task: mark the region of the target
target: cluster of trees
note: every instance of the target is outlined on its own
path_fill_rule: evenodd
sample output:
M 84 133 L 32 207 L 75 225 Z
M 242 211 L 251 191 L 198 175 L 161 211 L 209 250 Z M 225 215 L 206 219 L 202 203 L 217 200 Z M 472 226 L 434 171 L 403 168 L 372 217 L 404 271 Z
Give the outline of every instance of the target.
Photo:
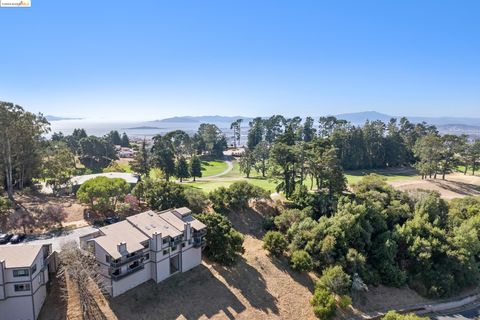
M 125 132 L 124 132 L 121 137 L 119 133 L 117 130 L 113 130 L 109 132 L 106 137 L 113 145 L 118 145 L 122 147 L 131 147 L 130 141 L 129 138 Z
M 2 181 L 10 201 L 14 201 L 14 189 L 22 189 L 30 184 L 33 178 L 39 174 L 41 163 L 41 155 L 42 135 L 46 133 L 50 130 L 48 121 L 40 114 L 37 115 L 26 111 L 20 106 L 10 103 L 0 101 L 0 181 Z
M 464 165 L 464 175 L 470 168 L 473 175 L 480 164 L 480 140 L 472 141 L 470 143 L 465 135 L 459 136 L 449 134 L 441 136 L 437 133 L 431 133 L 418 139 L 413 149 L 415 155 L 418 160 L 415 164 L 416 168 L 422 176 L 422 179 L 426 177 L 437 178 L 437 174 L 441 174 L 443 179 L 445 179 L 445 175 L 453 171 L 461 165 Z
M 88 136 L 84 129 L 75 129 L 71 135 L 65 136 L 61 133 L 53 133 L 51 141 L 64 143 L 79 160 L 81 164 L 85 166 L 89 172 L 100 172 L 118 158 L 114 143 L 114 136 L 118 135 L 118 132 L 113 131 L 103 137 L 92 136 Z M 126 140 L 128 139 L 125 134 Z
M 274 218 L 272 232 L 267 233 L 265 240 L 266 248 L 276 255 L 286 254 L 296 269 L 321 271 L 338 264 L 349 276 L 357 275 L 368 284 L 380 284 L 399 287 L 407 284 L 421 294 L 432 297 L 441 297 L 448 296 L 466 287 L 476 284 L 479 278 L 480 231 L 480 198 L 467 198 L 454 200 L 448 203 L 441 199 L 439 193 L 422 191 L 407 193 L 395 190 L 379 177 L 371 174 L 353 187 L 354 193 L 341 197 L 335 210 L 332 215 L 317 217 L 312 206 L 299 205 L 302 201 L 296 202 L 297 208 L 286 210 Z
M 289 199 L 298 187 L 307 184 L 312 188 L 316 187 L 317 191 L 323 194 L 329 202 L 334 203 L 338 194 L 345 189 L 346 182 L 342 172 L 341 162 L 338 156 L 338 150 L 331 140 L 316 134 L 316 130 L 313 126 L 313 119 L 308 116 L 302 125 L 302 120 L 298 117 L 287 119 L 281 116 L 274 116 L 268 119 L 256 118 L 250 123 L 250 129 L 248 135 L 248 149 L 240 160 L 240 170 L 248 176 L 253 169 L 260 173 L 265 177 L 267 173 L 270 177 L 280 181 L 277 187 L 277 191 L 282 191 Z
M 220 187 L 209 193 L 209 198 L 212 204 L 213 209 L 218 212 L 225 212 L 228 210 L 241 210 L 247 208 L 249 200 L 254 199 L 265 199 L 269 198 L 269 194 L 266 190 L 248 183 L 245 181 L 236 181 L 228 187 Z
M 192 136 L 181 130 L 172 131 L 164 135 L 158 135 L 153 138 L 153 144 L 152 149 L 148 150 L 145 142 L 143 142 L 132 163 L 132 169 L 136 172 L 143 175 L 148 175 L 151 168 L 159 168 L 164 176 L 165 180 L 169 181 L 170 177 L 175 176 L 181 181 L 187 178 L 193 177 L 195 182 L 195 177 L 201 177 L 201 161 L 198 155 L 215 158 L 223 158 L 223 152 L 227 147 L 227 143 L 225 137 L 217 126 L 212 124 L 201 124 L 197 132 Z
M 268 168 L 281 168 L 278 172 L 270 169 L 270 176 L 284 179 L 281 188 L 288 196 L 293 192 L 296 180 L 300 183 L 309 175 L 312 182 L 318 182 L 315 176 L 315 166 L 325 167 L 320 159 L 327 163 L 332 158 L 343 170 L 364 169 L 372 169 L 415 165 L 423 177 L 449 173 L 460 165 L 464 165 L 465 174 L 469 168 L 474 174 L 480 164 L 480 141 L 468 141 L 467 136 L 439 135 L 437 127 L 423 123 L 412 123 L 404 117 L 399 120 L 393 118 L 387 123 L 380 121 L 367 121 L 361 126 L 356 126 L 344 120 L 338 119 L 332 116 L 319 118 L 317 126 L 313 118 L 307 117 L 304 121 L 299 117 L 288 119 L 278 115 L 265 119 L 259 117 L 251 120 L 248 134 L 247 151 L 240 161 L 241 170 L 249 177 L 253 169 L 265 176 Z M 319 145 L 323 149 L 321 157 L 313 157 L 319 149 Z
M 88 180 L 81 185 L 76 194 L 78 200 L 82 203 L 88 204 L 90 208 L 96 211 L 104 214 L 109 212 L 113 212 L 117 209 L 119 204 L 124 201 L 126 195 L 129 194 L 131 187 L 124 179 L 118 178 L 109 178 L 102 176 L 101 176 Z
M 244 238 L 242 234 L 235 230 L 232 226 L 231 222 L 223 215 L 216 213 L 205 213 L 196 215 L 196 218 L 205 224 L 207 228 L 205 254 L 208 258 L 224 265 L 230 265 L 234 264 L 240 254 L 244 253 L 243 244 Z
M 247 147 L 252 152 L 261 141 L 272 147 L 278 140 L 288 141 L 287 144 L 309 142 L 317 138 L 329 143 L 336 149 L 339 162 L 344 169 L 369 169 L 400 166 L 413 164 L 414 160 L 413 147 L 418 139 L 430 133 L 437 133 L 436 128 L 425 123 L 413 124 L 405 118 L 398 119 L 391 119 L 387 124 L 381 121 L 366 121 L 363 126 L 355 126 L 348 122 L 332 116 L 319 118 L 317 126 L 313 118 L 307 117 L 304 121 L 299 117 L 288 119 L 280 115 L 275 115 L 269 118 L 265 119 L 259 117 L 252 120 L 249 124 Z M 289 134 L 287 140 L 285 140 L 285 134 Z

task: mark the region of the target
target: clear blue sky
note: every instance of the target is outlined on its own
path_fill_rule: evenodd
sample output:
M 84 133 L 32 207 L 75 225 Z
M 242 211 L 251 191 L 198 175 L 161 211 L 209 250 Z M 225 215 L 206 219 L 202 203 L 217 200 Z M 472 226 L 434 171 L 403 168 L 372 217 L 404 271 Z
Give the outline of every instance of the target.
M 318 115 L 371 110 L 397 115 L 452 116 L 480 116 L 480 1 L 281 1 L 277 0 L 235 1 L 182 0 L 158 1 L 98 1 L 90 0 L 64 1 L 32 0 L 32 8 L 10 9 L 0 8 L 0 100 L 14 101 L 30 110 L 53 115 L 135 120 L 154 119 L 177 115 L 238 115 L 253 116 L 279 113 L 287 115 Z

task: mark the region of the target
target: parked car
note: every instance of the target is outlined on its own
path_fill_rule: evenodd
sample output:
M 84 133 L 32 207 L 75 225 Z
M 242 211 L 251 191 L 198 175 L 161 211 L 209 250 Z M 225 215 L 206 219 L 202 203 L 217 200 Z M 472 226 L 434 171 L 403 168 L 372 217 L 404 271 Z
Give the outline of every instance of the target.
M 16 234 L 12 236 L 10 240 L 10 243 L 14 244 L 22 242 L 25 238 L 25 235 L 23 234 Z
M 0 234 L 0 244 L 7 244 L 10 240 L 12 237 L 12 235 L 10 234 Z

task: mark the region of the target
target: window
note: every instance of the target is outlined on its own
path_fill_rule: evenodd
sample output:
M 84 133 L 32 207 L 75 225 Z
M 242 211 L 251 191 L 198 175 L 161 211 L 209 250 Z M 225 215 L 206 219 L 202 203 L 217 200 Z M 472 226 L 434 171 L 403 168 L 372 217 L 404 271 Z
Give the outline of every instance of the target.
M 163 250 L 163 254 L 165 255 L 169 253 L 169 250 L 167 249 L 165 250 Z
M 18 292 L 21 291 L 30 291 L 30 284 L 28 283 L 24 283 L 26 284 L 15 284 L 14 287 L 14 291 Z
M 149 254 L 148 252 L 145 256 L 145 259 L 148 260 L 149 260 Z
M 192 244 L 192 239 L 189 239 L 188 242 L 189 245 Z
M 175 251 L 177 248 L 177 246 L 173 246 L 172 249 L 172 251 Z
M 163 238 L 163 244 L 165 244 L 169 242 L 169 239 L 167 238 Z
M 149 248 L 149 244 L 147 241 L 144 245 L 143 243 L 144 248 Z
M 111 262 L 111 257 L 108 255 L 106 255 L 106 262 L 109 263 Z
M 185 247 L 185 242 L 182 243 L 182 248 Z
M 16 277 L 20 277 L 29 276 L 30 272 L 29 274 L 29 269 L 16 269 L 18 270 L 13 270 L 13 276 Z
M 37 266 L 38 265 L 34 264 L 31 269 L 31 273 L 32 275 L 36 272 L 37 268 Z

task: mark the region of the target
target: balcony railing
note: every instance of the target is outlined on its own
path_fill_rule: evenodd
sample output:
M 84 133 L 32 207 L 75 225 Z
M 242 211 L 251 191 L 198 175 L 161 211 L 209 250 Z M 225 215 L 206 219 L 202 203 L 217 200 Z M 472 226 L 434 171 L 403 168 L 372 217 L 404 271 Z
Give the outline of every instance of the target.
M 195 230 L 193 234 L 194 237 L 197 237 L 206 235 L 207 230 L 206 229 L 205 227 L 204 229 L 202 229 L 198 231 Z
M 144 256 L 143 252 L 141 253 L 137 253 L 134 255 L 130 257 L 126 258 L 121 258 L 121 260 L 117 262 L 113 261 L 110 262 L 110 265 L 115 268 L 130 262 L 135 260 L 139 259 Z
M 171 246 L 175 246 L 181 243 L 183 239 L 181 238 L 177 239 L 171 241 Z
M 139 265 L 135 267 L 130 269 L 130 268 L 125 272 L 117 275 L 111 274 L 111 278 L 116 281 L 121 280 L 121 279 L 126 277 L 131 274 L 143 269 L 144 269 L 144 265 L 142 264 Z
M 206 244 L 206 240 L 203 238 L 194 238 L 193 247 L 195 248 L 204 247 Z

